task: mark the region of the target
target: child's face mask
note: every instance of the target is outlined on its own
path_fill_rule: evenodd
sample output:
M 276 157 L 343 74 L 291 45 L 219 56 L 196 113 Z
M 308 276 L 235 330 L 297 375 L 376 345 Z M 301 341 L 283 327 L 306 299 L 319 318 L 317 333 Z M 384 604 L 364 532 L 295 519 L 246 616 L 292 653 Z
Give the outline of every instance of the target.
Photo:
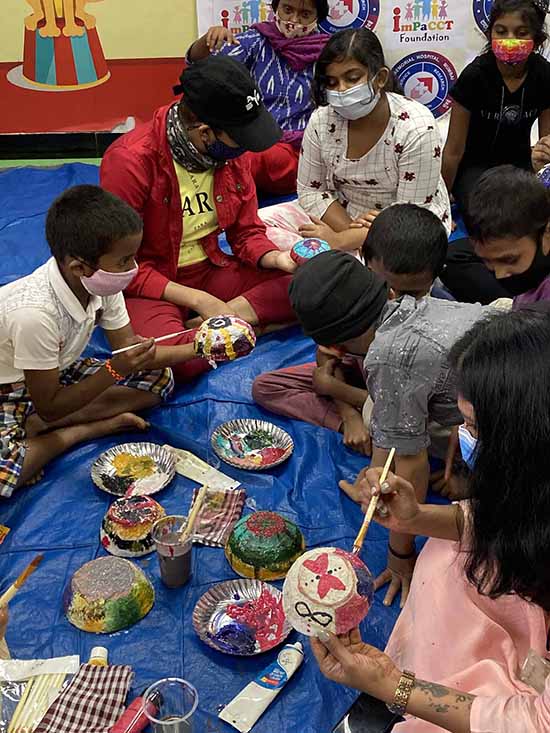
M 459 436 L 459 443 L 462 457 L 467 466 L 473 471 L 475 464 L 477 445 L 477 438 L 474 438 L 468 430 L 465 425 L 461 425 L 458 430 Z
M 327 90 L 326 95 L 328 104 L 342 117 L 348 120 L 356 120 L 369 115 L 376 108 L 381 96 L 380 91 L 376 92 L 372 83 L 369 81 L 357 85 L 343 92 L 331 90 Z
M 498 61 L 510 65 L 517 65 L 525 62 L 534 50 L 534 41 L 531 39 L 493 39 L 491 44 L 493 52 Z
M 278 29 L 285 37 L 291 39 L 307 36 L 316 30 L 318 23 L 317 19 L 306 25 L 285 20 L 280 17 L 278 12 L 275 17 L 275 22 Z
M 83 286 L 91 295 L 102 296 L 107 296 L 114 295 L 124 290 L 132 281 L 138 273 L 137 263 L 132 269 L 122 272 L 112 272 L 98 269 L 89 277 L 83 276 L 80 278 Z

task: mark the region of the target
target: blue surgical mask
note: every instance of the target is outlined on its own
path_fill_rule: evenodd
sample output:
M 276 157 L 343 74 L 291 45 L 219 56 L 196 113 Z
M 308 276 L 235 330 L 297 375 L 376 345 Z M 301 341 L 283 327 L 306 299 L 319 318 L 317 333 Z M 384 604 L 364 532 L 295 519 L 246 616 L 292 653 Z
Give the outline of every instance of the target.
M 459 436 L 459 443 L 462 457 L 467 466 L 473 471 L 475 466 L 477 446 L 477 438 L 474 438 L 465 426 L 461 425 L 458 430 Z
M 232 147 L 226 144 L 222 141 L 216 138 L 215 142 L 208 145 L 207 148 L 207 154 L 212 158 L 218 161 L 225 161 L 237 158 L 244 154 L 247 151 L 242 147 Z
M 375 92 L 371 82 L 366 82 L 355 86 L 343 92 L 328 90 L 326 92 L 327 102 L 339 115 L 348 120 L 356 120 L 369 115 L 376 107 L 380 99 L 380 92 Z

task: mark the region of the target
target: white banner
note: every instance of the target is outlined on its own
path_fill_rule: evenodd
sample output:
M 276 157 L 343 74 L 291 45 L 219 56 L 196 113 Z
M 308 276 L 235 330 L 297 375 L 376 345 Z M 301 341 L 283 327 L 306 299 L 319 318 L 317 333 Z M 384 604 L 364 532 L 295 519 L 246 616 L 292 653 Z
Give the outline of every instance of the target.
M 329 18 L 322 25 L 323 31 L 333 32 L 347 28 L 365 26 L 375 31 L 382 42 L 388 64 L 392 66 L 407 95 L 427 105 L 438 118 L 450 108 L 449 91 L 463 67 L 482 50 L 485 42 L 482 32 L 487 26 L 491 0 L 329 0 Z M 223 25 L 237 32 L 242 32 L 256 22 L 268 20 L 272 17 L 271 3 L 264 0 L 197 0 L 199 32 L 202 36 L 211 25 Z

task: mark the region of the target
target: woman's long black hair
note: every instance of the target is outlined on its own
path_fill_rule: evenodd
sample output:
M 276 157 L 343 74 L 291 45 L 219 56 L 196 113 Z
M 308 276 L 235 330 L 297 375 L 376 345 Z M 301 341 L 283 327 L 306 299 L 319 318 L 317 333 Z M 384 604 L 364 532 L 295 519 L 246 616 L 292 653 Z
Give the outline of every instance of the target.
M 545 22 L 548 9 L 548 4 L 547 0 L 517 0 L 494 0 L 489 17 L 489 23 L 486 33 L 489 44 L 488 49 L 490 49 L 492 30 L 499 18 L 506 13 L 520 12 L 522 16 L 523 21 L 530 28 L 536 48 L 540 50 L 548 39 Z
M 382 68 L 387 67 L 382 46 L 377 36 L 370 30 L 366 28 L 342 30 L 332 35 L 315 65 L 315 70 L 312 85 L 313 98 L 317 106 L 323 106 L 327 104 L 326 95 L 326 84 L 327 68 L 331 63 L 343 61 L 349 59 L 353 59 L 369 70 L 369 79 L 373 78 Z M 385 91 L 403 93 L 390 69 L 388 80 L 384 88 Z
M 538 304 L 521 310 L 495 316 L 479 322 L 457 342 L 451 352 L 451 361 L 458 374 L 460 394 L 473 405 L 478 436 L 478 445 L 471 480 L 472 528 L 465 545 L 468 551 L 465 568 L 468 580 L 482 594 L 494 599 L 513 592 L 550 612 L 550 313 L 547 304 Z

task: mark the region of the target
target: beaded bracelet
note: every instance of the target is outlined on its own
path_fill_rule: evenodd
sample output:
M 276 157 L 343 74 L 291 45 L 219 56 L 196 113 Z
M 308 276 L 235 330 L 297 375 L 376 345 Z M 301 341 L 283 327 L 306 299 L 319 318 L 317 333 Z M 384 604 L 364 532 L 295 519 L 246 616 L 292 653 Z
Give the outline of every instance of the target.
M 113 368 L 110 359 L 108 359 L 105 363 L 105 367 L 113 379 L 118 382 L 123 380 L 124 379 L 123 375 L 122 375 Z

